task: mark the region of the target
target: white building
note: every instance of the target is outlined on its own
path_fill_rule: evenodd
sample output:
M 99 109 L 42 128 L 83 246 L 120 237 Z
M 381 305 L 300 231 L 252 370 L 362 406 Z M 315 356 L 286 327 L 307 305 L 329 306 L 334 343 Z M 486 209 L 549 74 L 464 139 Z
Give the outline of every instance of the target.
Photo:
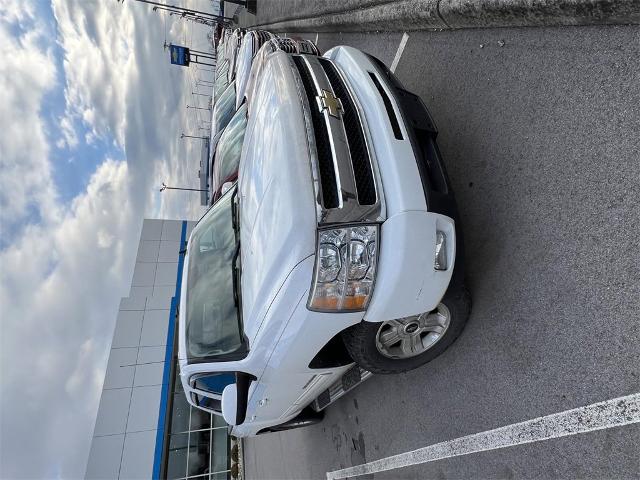
M 195 222 L 145 219 L 143 224 L 129 296 L 121 299 L 85 476 L 88 479 L 184 479 L 189 478 L 223 480 L 229 479 L 229 439 L 226 426 L 221 419 L 189 406 L 182 390 L 176 366 L 177 342 L 177 308 L 179 300 L 183 255 L 180 253 Z

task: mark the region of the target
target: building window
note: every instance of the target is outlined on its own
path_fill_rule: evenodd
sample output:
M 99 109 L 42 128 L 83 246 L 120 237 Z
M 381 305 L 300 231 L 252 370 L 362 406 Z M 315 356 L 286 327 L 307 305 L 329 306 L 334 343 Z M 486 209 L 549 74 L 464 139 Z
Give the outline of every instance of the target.
M 171 375 L 175 375 L 172 387 L 166 447 L 165 464 L 166 479 L 171 480 L 230 480 L 230 439 L 227 432 L 227 425 L 220 416 L 212 414 L 191 406 L 187 401 L 179 379 L 177 363 L 174 351 L 175 370 Z M 219 375 L 220 387 L 228 379 L 223 375 Z

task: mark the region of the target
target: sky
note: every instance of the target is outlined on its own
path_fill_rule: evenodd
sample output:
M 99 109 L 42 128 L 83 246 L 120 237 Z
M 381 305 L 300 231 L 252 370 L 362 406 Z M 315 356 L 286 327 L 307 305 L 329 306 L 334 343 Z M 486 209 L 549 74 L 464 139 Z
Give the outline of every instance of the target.
M 186 104 L 205 106 L 207 99 L 191 92 L 207 90 L 195 84 L 196 78 L 211 79 L 210 72 L 170 65 L 164 40 L 206 51 L 208 28 L 152 12 L 149 6 L 126 0 L 123 4 L 113 0 L 0 0 L 0 165 L 0 478 L 83 478 L 120 297 L 128 295 L 143 218 L 199 218 L 202 212 L 196 192 L 157 191 L 161 183 L 198 188 L 199 140 L 179 139 L 181 133 L 201 135 L 206 115 L 204 111 L 185 108 Z M 180 0 L 179 4 L 203 10 L 210 9 L 210 0 Z

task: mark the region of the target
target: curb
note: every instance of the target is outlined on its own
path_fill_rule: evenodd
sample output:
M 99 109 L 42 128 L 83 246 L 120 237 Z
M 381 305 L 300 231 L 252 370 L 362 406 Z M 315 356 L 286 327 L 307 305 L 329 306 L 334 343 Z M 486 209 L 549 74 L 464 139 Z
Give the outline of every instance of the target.
M 362 1 L 346 0 L 338 7 L 325 6 L 313 12 L 292 8 L 288 11 L 298 11 L 300 16 L 274 18 L 252 26 L 276 32 L 327 32 L 445 30 L 476 28 L 623 24 L 640 24 L 640 0 L 386 0 Z M 296 0 L 280 1 L 288 3 L 296 4 Z

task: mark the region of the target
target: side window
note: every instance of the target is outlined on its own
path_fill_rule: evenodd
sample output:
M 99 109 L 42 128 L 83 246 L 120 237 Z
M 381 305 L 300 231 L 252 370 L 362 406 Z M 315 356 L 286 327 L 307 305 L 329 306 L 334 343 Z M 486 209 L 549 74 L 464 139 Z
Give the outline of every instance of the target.
M 229 371 L 224 373 L 212 374 L 208 374 L 200 376 L 195 379 L 194 386 L 197 389 L 221 396 L 224 388 L 229 385 L 235 383 L 235 375 Z
M 200 406 L 213 411 L 217 413 L 221 413 L 221 400 L 195 394 L 194 397 L 196 405 Z

